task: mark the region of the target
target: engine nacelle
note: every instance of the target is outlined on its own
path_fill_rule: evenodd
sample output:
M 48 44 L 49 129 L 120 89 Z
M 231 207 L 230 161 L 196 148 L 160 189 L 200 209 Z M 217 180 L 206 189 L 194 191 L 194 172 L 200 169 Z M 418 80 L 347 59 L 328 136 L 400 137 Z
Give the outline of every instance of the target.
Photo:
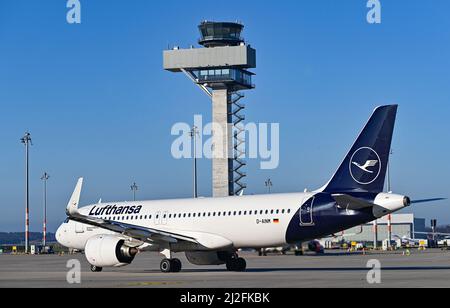
M 138 252 L 138 248 L 130 247 L 125 245 L 125 240 L 113 235 L 100 235 L 90 238 L 87 242 L 85 248 L 85 256 L 90 264 L 99 267 L 119 267 L 131 264 Z
M 185 253 L 186 257 L 191 264 L 198 265 L 221 265 L 226 263 L 226 256 L 221 254 L 220 252 L 187 252 Z
M 324 252 L 324 248 L 319 241 L 313 240 L 315 241 L 311 241 L 308 243 L 308 247 L 309 251 L 314 252 L 318 254 L 323 254 Z
M 387 193 L 380 193 L 375 197 L 374 203 L 379 206 L 374 208 L 374 215 L 377 217 L 382 217 L 388 214 L 395 212 L 411 205 L 411 199 L 406 196 Z

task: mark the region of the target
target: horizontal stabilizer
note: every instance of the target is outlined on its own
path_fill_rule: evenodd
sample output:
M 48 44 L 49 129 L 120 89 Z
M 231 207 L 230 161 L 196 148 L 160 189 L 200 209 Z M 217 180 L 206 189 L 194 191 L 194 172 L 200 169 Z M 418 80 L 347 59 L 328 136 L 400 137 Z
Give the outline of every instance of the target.
M 366 208 L 371 208 L 375 206 L 375 204 L 344 194 L 333 194 L 332 197 L 334 198 L 338 205 L 338 207 L 349 210 L 360 210 Z
M 442 201 L 447 200 L 447 198 L 432 198 L 434 199 L 429 199 L 417 200 L 411 201 L 411 204 L 416 204 L 427 203 L 431 202 Z

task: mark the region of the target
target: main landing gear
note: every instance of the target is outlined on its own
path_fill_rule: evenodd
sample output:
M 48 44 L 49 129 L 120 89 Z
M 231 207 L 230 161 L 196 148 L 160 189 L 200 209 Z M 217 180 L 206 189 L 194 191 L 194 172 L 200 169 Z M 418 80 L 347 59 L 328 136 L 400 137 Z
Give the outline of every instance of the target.
M 237 256 L 239 255 L 235 254 L 228 259 L 226 263 L 226 267 L 228 271 L 239 272 L 244 272 L 246 269 L 247 264 L 246 263 L 245 259 L 239 257 Z
M 180 272 L 182 268 L 182 264 L 180 260 L 178 259 L 166 259 L 168 258 L 161 260 L 160 266 L 161 272 L 166 273 L 176 273 Z

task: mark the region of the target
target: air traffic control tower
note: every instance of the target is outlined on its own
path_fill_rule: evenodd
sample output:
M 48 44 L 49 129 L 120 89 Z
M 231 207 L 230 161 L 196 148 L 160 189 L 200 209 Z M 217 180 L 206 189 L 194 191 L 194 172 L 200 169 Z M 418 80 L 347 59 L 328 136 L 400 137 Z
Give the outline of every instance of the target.
M 247 45 L 241 35 L 244 26 L 240 23 L 222 22 L 212 22 L 206 21 L 199 24 L 200 36 L 199 44 L 205 48 L 197 48 L 181 49 L 176 47 L 171 50 L 166 50 L 163 55 L 164 69 L 172 72 L 183 73 L 212 99 L 212 171 L 213 197 L 226 197 L 240 194 L 246 186 L 242 181 L 246 175 L 242 170 L 246 163 L 241 159 L 245 153 L 245 132 L 243 128 L 244 117 L 240 112 L 246 107 L 239 102 L 243 97 L 241 91 L 253 89 L 252 78 L 253 73 L 247 70 L 256 67 L 256 50 Z

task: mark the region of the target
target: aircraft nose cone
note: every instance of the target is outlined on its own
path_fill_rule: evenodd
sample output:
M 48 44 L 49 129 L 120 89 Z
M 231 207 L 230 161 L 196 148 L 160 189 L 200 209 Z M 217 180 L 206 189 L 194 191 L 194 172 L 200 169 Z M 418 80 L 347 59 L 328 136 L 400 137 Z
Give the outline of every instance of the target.
M 60 226 L 57 230 L 55 236 L 58 243 L 62 245 L 67 247 L 67 244 L 65 240 L 65 236 L 66 231 L 64 227 L 65 226 Z

